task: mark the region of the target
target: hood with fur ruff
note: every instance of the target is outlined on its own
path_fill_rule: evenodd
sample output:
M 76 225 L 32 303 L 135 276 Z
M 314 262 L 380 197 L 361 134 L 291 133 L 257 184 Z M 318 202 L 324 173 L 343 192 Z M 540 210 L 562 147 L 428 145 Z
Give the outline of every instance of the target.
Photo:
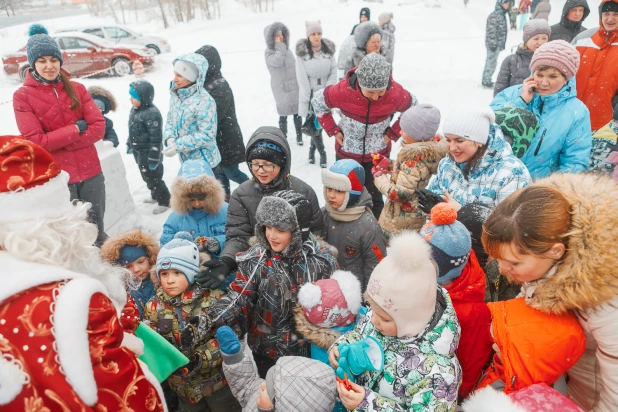
M 90 86 L 87 90 L 93 99 L 98 99 L 102 101 L 105 105 L 104 115 L 111 111 L 116 111 L 117 105 L 116 99 L 114 97 L 111 92 L 104 88 L 99 86 Z
M 205 195 L 203 210 L 210 215 L 216 215 L 221 209 L 225 201 L 225 192 L 220 182 L 215 178 L 214 174 L 206 162 L 194 160 L 189 160 L 184 162 L 178 175 L 175 179 L 172 185 L 170 205 L 174 212 L 183 215 L 187 215 L 192 209 L 191 200 L 188 195 L 197 193 Z
M 159 244 L 152 235 L 141 229 L 134 229 L 115 236 L 109 237 L 101 247 L 101 256 L 103 260 L 113 265 L 117 265 L 117 263 L 120 258 L 120 251 L 125 245 L 138 246 L 143 246 L 146 250 L 147 256 L 152 267 L 156 266 L 156 260 L 160 249 Z
M 308 39 L 302 38 L 297 41 L 295 48 L 296 55 L 301 58 L 303 58 L 310 53 L 310 43 Z M 336 47 L 334 43 L 326 38 L 322 38 L 321 43 L 321 52 L 326 55 L 335 56 Z

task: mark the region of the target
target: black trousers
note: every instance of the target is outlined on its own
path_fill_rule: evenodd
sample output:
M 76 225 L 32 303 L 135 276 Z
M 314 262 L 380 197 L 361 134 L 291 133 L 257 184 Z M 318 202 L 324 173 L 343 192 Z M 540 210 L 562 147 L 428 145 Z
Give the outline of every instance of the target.
M 134 158 L 140 171 L 141 176 L 151 193 L 151 197 L 161 206 L 169 206 L 170 202 L 170 192 L 163 180 L 164 168 L 161 161 L 155 170 L 150 170 L 148 163 L 148 152 L 144 151 L 134 150 L 133 152 Z
M 102 172 L 93 177 L 77 183 L 69 184 L 70 200 L 80 200 L 91 204 L 91 208 L 89 211 L 89 220 L 98 227 L 98 232 L 97 245 L 101 245 L 108 237 L 104 230 L 104 219 L 106 195 L 105 188 L 105 179 Z
M 361 163 L 365 172 L 365 186 L 370 195 L 371 195 L 373 204 L 372 211 L 377 220 L 379 218 L 381 213 L 384 206 L 384 202 L 382 193 L 378 189 L 375 185 L 374 178 L 372 172 L 373 162 L 367 162 L 365 163 Z M 336 156 L 336 160 L 344 159 L 337 154 Z

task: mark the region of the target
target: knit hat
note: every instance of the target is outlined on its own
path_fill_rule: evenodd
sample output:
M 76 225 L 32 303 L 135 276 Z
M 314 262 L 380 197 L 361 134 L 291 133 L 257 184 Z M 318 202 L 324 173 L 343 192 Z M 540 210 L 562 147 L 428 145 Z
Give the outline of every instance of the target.
M 119 251 L 119 255 L 118 264 L 124 266 L 134 262 L 143 256 L 147 256 L 147 252 L 145 246 L 135 245 L 128 245 L 123 246 Z
M 391 12 L 385 12 L 381 14 L 380 15 L 378 19 L 379 25 L 382 26 L 386 23 L 390 22 L 393 18 L 393 13 Z
M 533 75 L 538 66 L 550 66 L 560 71 L 566 77 L 567 81 L 576 75 L 580 62 L 580 54 L 574 46 L 563 40 L 555 40 L 544 44 L 535 51 L 531 60 L 530 69 Z
M 194 244 L 192 236 L 187 232 L 178 232 L 170 242 L 162 246 L 157 257 L 156 274 L 160 281 L 160 270 L 175 269 L 183 273 L 188 281 L 189 285 L 193 285 L 195 276 L 199 273 L 200 258 L 197 246 Z
M 600 8 L 601 10 L 601 14 L 605 12 L 618 12 L 618 3 L 615 1 L 606 1 L 604 2 L 603 2 Z
M 522 158 L 530 146 L 534 137 L 538 130 L 540 123 L 536 115 L 528 110 L 516 107 L 505 107 L 495 112 L 496 122 L 500 127 L 507 142 L 511 145 L 513 152 L 518 158 Z
M 364 56 L 355 72 L 356 73 L 359 85 L 362 88 L 369 91 L 380 91 L 387 88 L 390 78 L 391 67 L 384 57 L 374 52 Z
M 365 181 L 365 170 L 357 161 L 350 159 L 342 159 L 335 162 L 330 169 L 323 169 L 321 173 L 325 196 L 326 194 L 326 187 L 340 191 L 346 192 L 344 200 L 338 211 L 343 211 L 349 206 L 355 205 L 359 200 L 362 194 Z
M 428 141 L 434 138 L 438 130 L 441 118 L 440 111 L 432 105 L 428 104 L 420 104 L 410 108 L 400 116 L 400 128 L 409 136 L 418 141 Z
M 307 37 L 315 33 L 319 33 L 322 34 L 322 27 L 321 22 L 322 21 L 319 20 L 315 21 L 306 21 L 306 33 Z
M 193 63 L 185 60 L 176 60 L 174 63 L 174 71 L 181 76 L 193 83 L 198 79 L 199 73 L 197 66 Z
M 438 290 L 436 281 L 437 277 L 436 270 L 431 258 L 431 248 L 418 233 L 405 232 L 391 240 L 391 245 L 385 258 L 376 266 L 371 275 L 367 289 L 368 296 L 394 319 L 397 329 L 397 337 L 414 336 L 423 330 L 431 319 L 435 310 Z
M 363 7 L 365 8 L 361 8 L 359 16 L 359 20 L 362 16 L 366 16 L 368 21 L 369 19 L 370 21 L 370 9 L 367 7 Z
M 549 24 L 547 20 L 543 19 L 533 19 L 528 21 L 524 24 L 523 31 L 523 40 L 524 44 L 530 39 L 535 36 L 541 34 L 545 34 L 549 37 L 551 34 L 551 29 Z
M 444 202 L 438 204 L 431 209 L 431 220 L 422 227 L 419 234 L 432 246 L 432 256 L 438 270 L 438 283 L 442 285 L 448 284 L 461 275 L 462 271 L 466 264 L 470 255 L 471 245 L 471 239 L 470 234 L 467 229 L 461 222 L 457 221 L 457 213 L 454 208 L 449 204 Z
M 63 60 L 61 51 L 57 43 L 48 33 L 47 29 L 42 24 L 32 24 L 29 29 L 29 37 L 26 48 L 27 56 L 30 67 L 35 68 L 35 63 L 41 56 L 51 56 L 55 57 L 60 61 L 60 65 L 63 66 Z
M 53 158 L 48 152 L 38 145 L 26 140 L 19 136 L 0 136 L 0 191 L 0 224 L 4 224 L 37 219 L 51 219 L 61 217 L 72 208 L 68 186 L 69 175 L 58 167 Z
M 135 89 L 131 84 L 129 87 L 129 93 L 131 97 L 138 101 L 141 101 L 141 98 Z
M 490 124 L 494 123 L 495 119 L 495 115 L 489 106 L 462 105 L 454 109 L 445 120 L 442 129 L 444 134 L 450 134 L 482 144 L 486 144 L 490 133 Z
M 262 140 L 255 143 L 250 149 L 247 155 L 247 162 L 250 162 L 255 159 L 265 160 L 273 163 L 281 167 L 285 166 L 287 159 L 285 152 L 281 146 L 271 141 Z
M 298 295 L 298 300 L 308 320 L 314 325 L 321 327 L 327 328 L 348 326 L 354 322 L 361 305 L 361 284 L 357 277 L 351 272 L 338 270 L 332 274 L 329 279 L 324 279 L 311 283 L 305 283 L 300 289 Z
M 354 31 L 354 38 L 357 48 L 364 50 L 366 45 L 369 40 L 374 34 L 384 35 L 379 25 L 375 22 L 368 21 L 359 24 Z

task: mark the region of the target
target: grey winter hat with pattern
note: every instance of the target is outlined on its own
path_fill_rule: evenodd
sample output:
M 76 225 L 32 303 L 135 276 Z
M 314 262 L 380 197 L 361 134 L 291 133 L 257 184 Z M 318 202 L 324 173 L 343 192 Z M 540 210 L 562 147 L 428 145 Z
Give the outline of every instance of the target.
M 400 118 L 400 126 L 405 133 L 417 141 L 428 141 L 434 138 L 438 130 L 441 118 L 440 111 L 432 105 L 428 104 L 419 104 L 408 109 Z
M 551 34 L 551 28 L 547 20 L 543 19 L 533 19 L 526 22 L 523 28 L 523 40 L 524 44 L 531 38 L 540 34 L 545 34 L 549 37 Z
M 380 91 L 386 89 L 389 82 L 391 69 L 389 64 L 384 57 L 376 53 L 370 53 L 363 58 L 355 72 L 357 76 L 358 82 L 361 88 L 370 91 Z
M 58 45 L 54 39 L 48 35 L 47 29 L 43 26 L 39 24 L 33 24 L 29 29 L 29 37 L 26 48 L 27 56 L 30 67 L 35 68 L 35 62 L 40 58 L 44 56 L 52 56 L 56 58 L 60 61 L 61 67 L 63 64 L 63 60 L 61 51 Z

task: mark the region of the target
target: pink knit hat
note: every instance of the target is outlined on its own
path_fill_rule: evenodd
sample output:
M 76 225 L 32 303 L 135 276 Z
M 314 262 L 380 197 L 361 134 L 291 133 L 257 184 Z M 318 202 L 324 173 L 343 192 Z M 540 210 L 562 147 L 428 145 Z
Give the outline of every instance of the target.
M 567 81 L 574 77 L 579 67 L 580 61 L 580 55 L 576 48 L 566 41 L 560 40 L 555 40 L 544 44 L 535 51 L 530 64 L 530 69 L 533 74 L 538 66 L 550 66 L 557 69 L 565 75 Z

